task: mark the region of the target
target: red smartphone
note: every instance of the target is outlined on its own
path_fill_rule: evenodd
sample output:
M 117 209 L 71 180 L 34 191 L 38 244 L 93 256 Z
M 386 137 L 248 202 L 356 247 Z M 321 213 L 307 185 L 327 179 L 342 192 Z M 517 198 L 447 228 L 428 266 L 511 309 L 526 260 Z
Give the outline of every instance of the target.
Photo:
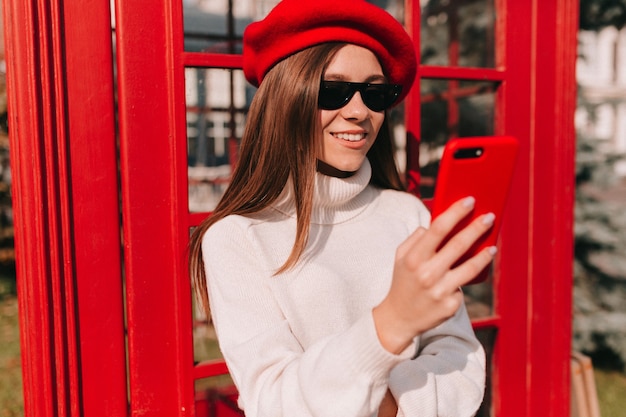
M 440 162 L 431 209 L 433 219 L 455 202 L 467 196 L 473 196 L 476 200 L 474 209 L 466 218 L 461 221 L 445 240 L 442 245 L 452 236 L 478 216 L 491 212 L 495 214 L 494 224 L 457 262 L 455 266 L 470 258 L 484 248 L 496 244 L 504 210 L 508 196 L 518 152 L 518 141 L 512 136 L 491 136 L 453 139 L 447 142 Z M 478 283 L 487 280 L 489 273 L 488 267 L 468 284 Z

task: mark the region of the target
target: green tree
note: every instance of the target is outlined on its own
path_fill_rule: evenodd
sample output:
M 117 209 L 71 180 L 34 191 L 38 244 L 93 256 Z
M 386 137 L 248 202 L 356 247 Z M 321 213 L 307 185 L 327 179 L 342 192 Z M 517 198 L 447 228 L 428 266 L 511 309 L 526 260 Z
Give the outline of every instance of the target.
M 624 155 L 618 154 L 601 139 L 578 130 L 577 137 L 575 228 L 574 302 L 573 339 L 573 349 L 584 351 L 592 357 L 596 366 L 626 371 L 626 262 L 626 211 L 623 206 L 626 199 L 626 185 L 623 178 L 617 175 L 615 165 L 624 159 Z M 626 0 L 580 0 L 580 30 L 596 31 L 613 26 L 621 30 L 626 25 Z M 586 100 L 583 88 L 578 87 L 578 108 L 585 112 L 591 123 L 595 121 L 598 104 Z

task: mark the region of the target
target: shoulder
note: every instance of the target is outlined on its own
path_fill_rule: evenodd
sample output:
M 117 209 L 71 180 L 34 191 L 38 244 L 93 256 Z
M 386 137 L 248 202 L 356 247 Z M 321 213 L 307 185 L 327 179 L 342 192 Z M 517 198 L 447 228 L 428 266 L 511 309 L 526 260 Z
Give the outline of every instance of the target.
M 222 250 L 234 246 L 240 250 L 251 243 L 248 237 L 250 229 L 259 222 L 253 218 L 237 215 L 229 215 L 212 224 L 204 234 L 202 241 L 203 250 Z
M 409 220 L 407 221 L 416 222 L 415 226 L 428 227 L 430 223 L 430 212 L 421 200 L 416 196 L 408 192 L 388 189 L 380 190 L 380 205 L 386 214 L 392 216 Z
M 282 254 L 284 250 L 290 249 L 293 241 L 295 231 L 294 220 L 275 211 L 270 209 L 248 215 L 229 215 L 213 223 L 204 234 L 202 241 L 202 249 L 206 254 L 213 253 L 212 257 L 223 256 L 233 252 L 238 257 L 249 256 L 255 258 L 272 258 L 277 255 L 270 256 L 275 250 Z
M 256 218 L 238 215 L 229 215 L 211 225 L 202 237 L 201 249 L 207 275 L 219 280 L 223 277 L 232 277 L 237 269 L 239 276 L 250 276 L 271 270 L 268 258 L 268 248 L 260 238 L 258 227 L 263 228 L 264 222 Z

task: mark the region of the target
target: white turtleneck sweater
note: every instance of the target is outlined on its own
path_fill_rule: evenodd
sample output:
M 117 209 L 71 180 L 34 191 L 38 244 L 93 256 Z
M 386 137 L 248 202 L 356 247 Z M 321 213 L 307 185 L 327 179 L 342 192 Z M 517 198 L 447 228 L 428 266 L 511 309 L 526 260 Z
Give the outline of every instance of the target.
M 370 185 L 371 168 L 367 160 L 354 176 L 342 179 L 317 174 L 313 214 L 308 247 L 296 267 L 278 275 L 273 275 L 290 254 L 295 236 L 295 212 L 289 185 L 272 207 L 252 217 L 231 215 L 213 225 L 205 234 L 202 247 L 212 314 L 221 350 L 239 392 L 239 405 L 248 417 L 374 417 L 388 387 L 398 403 L 398 417 L 472 416 L 482 402 L 485 377 L 484 351 L 475 337 L 464 306 L 450 320 L 418 337 L 413 345 L 400 355 L 391 354 L 381 346 L 373 323 L 372 308 L 381 302 L 390 288 L 396 248 L 419 226 L 429 226 L 430 215 L 422 203 L 409 193 L 378 189 Z

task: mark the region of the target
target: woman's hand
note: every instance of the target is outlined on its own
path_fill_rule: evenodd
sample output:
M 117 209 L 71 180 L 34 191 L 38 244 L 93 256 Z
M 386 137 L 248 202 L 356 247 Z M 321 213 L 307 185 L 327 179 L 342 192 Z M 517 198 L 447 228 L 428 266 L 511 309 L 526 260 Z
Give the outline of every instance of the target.
M 389 351 L 396 354 L 401 352 L 412 343 L 413 338 L 440 324 L 454 315 L 463 302 L 463 297 L 459 287 L 469 282 L 491 262 L 495 253 L 495 247 L 487 248 L 457 267 L 451 269 L 452 265 L 492 226 L 494 217 L 491 213 L 480 216 L 450 239 L 441 249 L 437 250 L 443 241 L 457 223 L 469 214 L 474 205 L 474 198 L 469 197 L 458 201 L 434 220 L 428 230 L 421 228 L 417 230 L 397 248 L 392 284 L 388 295 L 373 311 L 375 324 L 381 344 Z

